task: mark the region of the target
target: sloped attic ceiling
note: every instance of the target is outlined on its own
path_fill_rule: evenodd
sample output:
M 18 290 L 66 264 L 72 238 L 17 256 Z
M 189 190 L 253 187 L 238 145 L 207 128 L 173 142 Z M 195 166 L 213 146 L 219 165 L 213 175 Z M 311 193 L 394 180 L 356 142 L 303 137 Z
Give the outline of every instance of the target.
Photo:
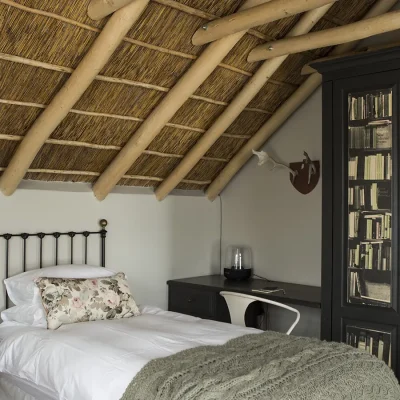
M 24 179 L 51 181 L 95 182 L 144 120 L 206 47 L 191 45 L 192 34 L 207 21 L 236 12 L 242 0 L 153 0 L 96 79 L 42 148 L 30 168 Z M 94 21 L 87 16 L 88 0 L 0 0 L 0 174 L 4 171 L 24 135 L 80 62 L 108 20 Z M 157 187 L 173 170 L 259 67 L 260 63 L 246 63 L 247 55 L 254 47 L 268 40 L 283 38 L 299 19 L 299 15 L 258 27 L 245 35 L 219 66 L 177 113 L 128 171 L 120 185 Z M 302 66 L 312 60 L 327 55 L 331 49 L 326 48 L 289 56 L 263 89 L 179 185 L 180 189 L 204 190 L 237 152 L 304 80 L 300 73 Z M 312 30 L 320 30 L 346 24 L 361 19 L 375 2 L 374 0 L 341 0 L 335 4 Z

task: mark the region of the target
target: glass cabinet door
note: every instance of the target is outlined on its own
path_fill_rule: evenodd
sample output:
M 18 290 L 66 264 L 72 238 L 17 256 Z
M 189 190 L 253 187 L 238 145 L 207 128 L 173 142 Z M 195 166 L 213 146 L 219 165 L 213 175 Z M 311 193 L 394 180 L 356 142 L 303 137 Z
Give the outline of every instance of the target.
M 348 153 L 348 247 L 347 270 L 347 304 L 361 304 L 379 307 L 392 307 L 392 203 L 392 88 L 372 91 L 349 93 L 348 98 L 348 135 L 347 139 Z

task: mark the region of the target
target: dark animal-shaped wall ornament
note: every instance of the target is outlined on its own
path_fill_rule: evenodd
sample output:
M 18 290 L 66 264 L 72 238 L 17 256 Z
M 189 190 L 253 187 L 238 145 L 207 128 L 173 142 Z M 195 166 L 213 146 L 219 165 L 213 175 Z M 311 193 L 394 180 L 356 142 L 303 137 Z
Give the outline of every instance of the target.
M 257 156 L 259 160 L 258 165 L 261 166 L 265 164 L 269 165 L 271 171 L 278 167 L 287 169 L 290 174 L 290 180 L 295 189 L 304 194 L 308 194 L 317 186 L 320 176 L 320 162 L 311 160 L 308 154 L 304 150 L 304 158 L 302 162 L 298 162 L 290 163 L 289 166 L 276 161 L 264 151 L 256 152 L 258 151 L 253 150 L 253 154 Z

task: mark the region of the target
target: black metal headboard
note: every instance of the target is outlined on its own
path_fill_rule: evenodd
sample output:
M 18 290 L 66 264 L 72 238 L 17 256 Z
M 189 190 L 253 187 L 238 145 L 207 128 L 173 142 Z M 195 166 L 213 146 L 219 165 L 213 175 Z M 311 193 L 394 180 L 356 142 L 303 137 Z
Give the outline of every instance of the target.
M 27 264 L 26 249 L 27 251 L 27 242 L 29 238 L 36 238 L 39 242 L 39 268 L 43 268 L 43 239 L 50 236 L 54 237 L 55 255 L 54 265 L 59 265 L 59 239 L 64 236 L 70 237 L 70 263 L 74 264 L 74 238 L 81 235 L 84 239 L 84 264 L 87 264 L 88 256 L 88 237 L 91 236 L 98 235 L 101 241 L 100 250 L 100 263 L 102 267 L 105 267 L 106 260 L 105 256 L 106 246 L 106 240 L 107 232 L 106 228 L 108 224 L 107 220 L 103 219 L 99 223 L 102 229 L 94 232 L 88 231 L 76 232 L 72 231 L 68 232 L 59 232 L 45 233 L 41 232 L 32 234 L 33 233 L 10 234 L 8 233 L 0 235 L 0 239 L 5 240 L 5 278 L 8 278 L 10 273 L 10 241 L 15 238 L 22 240 L 22 249 L 23 253 L 22 260 L 22 272 L 26 272 Z M 8 307 L 8 297 L 6 292 L 6 307 Z

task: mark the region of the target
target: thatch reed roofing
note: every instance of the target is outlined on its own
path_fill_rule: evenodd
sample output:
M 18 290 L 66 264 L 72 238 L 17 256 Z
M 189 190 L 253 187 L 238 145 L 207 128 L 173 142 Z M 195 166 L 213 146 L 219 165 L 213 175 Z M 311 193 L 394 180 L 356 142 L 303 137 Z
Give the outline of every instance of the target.
M 191 45 L 192 34 L 205 22 L 234 12 L 241 5 L 242 0 L 153 0 L 96 79 L 39 152 L 24 179 L 52 181 L 94 182 L 150 113 L 206 47 Z M 109 18 L 94 22 L 87 15 L 88 0 L 0 0 L 0 175 L 8 164 L 22 138 L 83 58 Z M 172 172 L 182 158 L 216 119 L 257 69 L 261 63 L 249 63 L 245 60 L 252 49 L 267 40 L 282 38 L 294 25 L 301 16 L 294 16 L 250 30 L 198 90 L 184 105 L 133 165 L 119 184 L 123 185 L 155 187 Z M 310 61 L 328 54 L 331 49 L 326 48 L 290 56 L 221 138 L 217 141 L 178 187 L 184 189 L 204 189 L 254 133 L 266 122 L 280 105 L 295 91 L 305 78 L 300 75 L 301 68 Z M 341 0 L 335 4 L 312 30 L 320 30 L 360 20 L 376 1 Z

